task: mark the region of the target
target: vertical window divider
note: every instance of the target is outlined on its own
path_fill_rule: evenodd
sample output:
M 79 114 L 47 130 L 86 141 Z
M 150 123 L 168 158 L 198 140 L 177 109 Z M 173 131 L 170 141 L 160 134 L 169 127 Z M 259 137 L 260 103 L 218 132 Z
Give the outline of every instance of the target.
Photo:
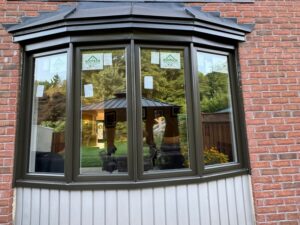
M 194 89 L 193 84 L 193 76 L 191 76 L 193 73 L 193 68 L 190 66 L 192 58 L 192 45 L 191 43 L 190 47 L 185 47 L 184 50 L 184 62 L 185 68 L 184 66 L 185 82 L 186 89 L 185 91 L 187 107 L 187 116 L 188 120 L 187 122 L 188 126 L 187 131 L 188 131 L 189 153 L 190 168 L 194 171 L 195 171 L 197 167 L 196 163 L 198 159 L 195 156 L 195 152 L 197 151 L 197 147 L 195 141 L 196 137 L 196 133 L 194 132 L 195 126 L 193 112 L 195 112 L 193 106 L 193 101 L 195 96 L 193 92 Z M 191 91 L 187 90 L 192 90 L 192 93 Z
M 65 161 L 65 178 L 67 183 L 68 183 L 72 182 L 73 178 L 73 173 L 72 175 L 73 167 L 73 151 L 72 151 L 75 145 L 74 144 L 74 138 L 73 138 L 76 133 L 76 131 L 74 128 L 74 102 L 77 99 L 72 97 L 76 94 L 75 89 L 74 83 L 75 85 L 74 79 L 75 79 L 73 75 L 74 69 L 74 48 L 73 43 L 69 43 L 68 58 L 67 79 L 67 100 L 66 105 L 67 103 L 66 114 L 66 125 L 67 123 L 66 129 L 65 142 L 66 140 Z
M 22 157 L 24 157 L 23 171 L 24 177 L 28 174 L 29 162 L 30 156 L 29 158 L 30 150 L 31 131 L 32 111 L 32 104 L 33 106 L 32 99 L 33 94 L 34 78 L 34 58 L 32 54 L 28 57 L 27 63 L 27 67 L 28 69 L 23 72 L 28 75 L 28 79 L 24 78 L 24 86 L 26 86 L 27 91 L 25 96 L 24 97 L 25 100 L 24 103 L 29 102 L 29 104 L 27 105 L 23 105 L 24 111 L 25 111 L 25 115 L 27 119 L 24 126 L 24 130 L 26 131 L 24 136 L 26 140 L 24 141 L 25 150 Z
M 143 134 L 142 125 L 142 104 L 141 100 L 142 96 L 141 85 L 141 66 L 140 45 L 136 45 L 134 53 L 135 53 L 135 89 L 136 93 L 135 97 L 136 103 L 136 143 L 136 147 L 137 147 L 136 151 L 137 153 L 135 159 L 137 159 L 137 163 L 135 168 L 137 169 L 137 178 L 140 179 L 142 178 L 144 171 L 143 147 L 143 142 L 142 138 L 143 138 L 142 132 Z
M 74 90 L 73 95 L 73 104 L 74 102 L 73 111 L 73 140 L 72 145 L 73 143 L 73 148 L 72 150 L 73 152 L 71 160 L 72 160 L 72 175 L 75 181 L 76 180 L 78 179 L 80 164 L 80 151 L 81 129 L 81 124 L 80 126 L 81 120 L 81 73 L 80 75 L 81 67 L 81 61 L 80 48 L 77 47 L 75 51 L 74 59 L 78 61 L 79 62 L 74 65 L 75 72 L 73 78 L 73 86 L 72 86 Z
M 204 153 L 202 129 L 201 114 L 200 104 L 199 91 L 199 82 L 197 74 L 197 50 L 192 42 L 190 45 L 191 52 L 190 50 L 191 64 L 192 84 L 193 90 L 192 88 L 193 102 L 193 110 L 194 114 L 193 117 L 195 126 L 194 127 L 195 149 L 195 157 L 198 162 L 197 164 L 196 162 L 197 171 L 198 175 L 202 176 L 204 171 Z
M 238 124 L 240 123 L 239 116 L 240 112 L 238 112 L 238 95 L 236 94 L 239 88 L 239 86 L 237 82 L 238 77 L 232 75 L 236 74 L 235 71 L 232 58 L 230 52 L 227 57 L 228 61 L 229 82 L 230 89 L 231 93 L 230 92 L 232 108 L 233 129 L 233 143 L 235 147 L 236 148 L 233 148 L 235 152 L 232 152 L 236 155 L 235 160 L 238 162 L 242 162 L 242 160 L 240 152 L 238 152 L 238 149 L 240 149 L 239 138 Z
M 137 170 L 138 160 L 136 154 L 139 150 L 137 144 L 136 138 L 138 134 L 137 129 L 137 121 L 138 109 L 136 101 L 136 97 L 138 92 L 136 89 L 137 84 L 136 77 L 135 53 L 135 41 L 132 39 L 130 43 L 130 49 L 129 54 L 128 61 L 127 86 L 127 100 L 128 104 L 127 108 L 128 122 L 128 140 L 129 140 L 128 144 L 129 172 L 129 176 L 132 180 L 137 181 L 138 179 L 138 174 Z

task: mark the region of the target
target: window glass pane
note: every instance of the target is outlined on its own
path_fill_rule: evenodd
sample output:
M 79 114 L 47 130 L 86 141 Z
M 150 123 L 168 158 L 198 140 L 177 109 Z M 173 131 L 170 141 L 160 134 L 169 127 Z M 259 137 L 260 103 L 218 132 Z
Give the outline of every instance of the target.
M 117 49 L 113 50 L 82 51 L 81 56 L 81 131 L 80 174 L 114 174 L 127 173 L 127 120 L 126 75 L 126 56 L 125 49 Z
M 30 146 L 29 172 L 40 172 L 63 173 L 64 171 L 65 134 L 66 110 L 66 82 L 67 60 L 67 53 L 35 58 L 34 79 L 32 110 L 31 141 Z
M 201 111 L 201 118 L 203 130 L 204 161 L 206 165 L 218 164 L 236 161 L 235 150 L 235 144 L 233 140 L 234 136 L 232 113 L 231 94 L 229 82 L 228 61 L 227 56 L 207 53 L 202 52 L 198 52 L 198 71 L 199 87 Z
M 141 77 L 142 99 L 143 125 L 143 145 L 144 171 L 148 172 L 172 169 L 176 169 L 189 168 L 189 153 L 187 127 L 187 112 L 185 92 L 184 65 L 184 55 L 183 50 L 155 49 L 146 49 L 141 49 Z

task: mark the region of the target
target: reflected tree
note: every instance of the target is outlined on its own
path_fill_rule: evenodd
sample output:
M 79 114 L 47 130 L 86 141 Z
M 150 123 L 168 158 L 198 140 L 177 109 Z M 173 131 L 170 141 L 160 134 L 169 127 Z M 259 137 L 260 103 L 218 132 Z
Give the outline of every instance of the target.
M 198 73 L 200 93 L 201 111 L 204 112 L 208 113 L 215 112 L 225 109 L 229 107 L 228 80 L 228 74 L 224 73 L 216 72 L 212 72 L 205 75 L 202 73 Z

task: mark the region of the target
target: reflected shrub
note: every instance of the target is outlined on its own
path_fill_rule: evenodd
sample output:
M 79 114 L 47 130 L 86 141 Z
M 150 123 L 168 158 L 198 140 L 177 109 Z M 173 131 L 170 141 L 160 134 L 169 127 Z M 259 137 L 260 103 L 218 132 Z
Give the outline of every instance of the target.
M 210 149 L 205 148 L 204 153 L 204 159 L 205 165 L 209 165 L 225 163 L 229 162 L 229 160 L 228 156 L 221 152 L 214 146 L 213 145 Z

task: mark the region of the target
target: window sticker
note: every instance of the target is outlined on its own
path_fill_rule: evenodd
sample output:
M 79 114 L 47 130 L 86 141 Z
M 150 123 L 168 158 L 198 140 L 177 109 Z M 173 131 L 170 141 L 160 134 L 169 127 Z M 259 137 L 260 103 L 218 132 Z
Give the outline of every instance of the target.
M 144 89 L 153 89 L 153 76 L 145 76 L 144 79 Z
M 82 70 L 99 70 L 103 69 L 103 54 L 101 53 L 95 53 L 93 54 L 82 54 Z
M 91 84 L 87 84 L 85 85 L 84 86 L 84 96 L 87 97 L 93 97 L 93 85 Z
M 65 54 L 61 55 L 52 56 L 50 59 L 50 75 L 57 75 L 65 77 L 66 72 L 67 58 Z
M 160 54 L 160 66 L 161 68 L 170 69 L 181 69 L 180 60 L 180 53 L 173 53 L 163 52 L 161 53 Z
M 36 93 L 36 97 L 43 97 L 44 91 L 44 87 L 46 86 L 42 85 L 38 85 L 37 88 Z
M 159 52 L 151 52 L 151 64 L 159 64 L 159 60 L 160 56 L 159 58 Z
M 112 53 L 104 53 L 103 58 L 104 56 L 104 63 L 102 63 L 106 66 L 111 66 L 112 64 Z

